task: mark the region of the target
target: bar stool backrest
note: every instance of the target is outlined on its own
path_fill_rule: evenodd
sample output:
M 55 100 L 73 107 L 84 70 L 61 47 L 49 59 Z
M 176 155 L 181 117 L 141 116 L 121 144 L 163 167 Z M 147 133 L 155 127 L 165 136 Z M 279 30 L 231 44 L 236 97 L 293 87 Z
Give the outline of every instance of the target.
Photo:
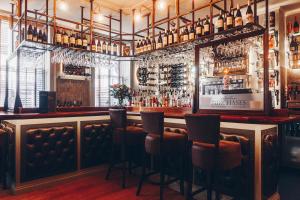
M 123 128 L 125 129 L 127 125 L 127 114 L 125 109 L 109 109 L 109 113 L 111 121 L 111 124 L 113 128 Z
M 147 133 L 158 135 L 162 136 L 164 132 L 164 113 L 162 112 L 141 112 L 141 116 L 143 125 L 143 130 Z
M 185 115 L 185 118 L 188 135 L 188 140 L 193 141 L 218 145 L 219 141 L 220 131 L 220 115 L 214 115 L 208 114 L 210 115 L 202 114 L 187 114 L 189 115 Z

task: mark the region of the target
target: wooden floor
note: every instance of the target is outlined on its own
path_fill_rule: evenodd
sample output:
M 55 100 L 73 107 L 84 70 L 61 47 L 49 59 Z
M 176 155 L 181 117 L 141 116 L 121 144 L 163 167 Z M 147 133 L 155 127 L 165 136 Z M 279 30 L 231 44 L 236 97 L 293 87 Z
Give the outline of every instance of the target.
M 84 177 L 79 178 L 66 183 L 62 183 L 45 189 L 41 189 L 34 191 L 22 194 L 16 195 L 9 195 L 4 191 L 0 192 L 0 199 L 3 200 L 159 200 L 159 186 L 152 185 L 146 182 L 139 197 L 135 196 L 137 181 L 138 183 L 138 177 L 132 175 L 128 180 L 126 189 L 121 189 L 120 184 L 120 179 L 117 177 L 120 176 L 118 171 L 112 173 L 111 180 L 107 181 L 104 180 L 104 173 L 96 175 L 92 175 Z M 166 200 L 183 200 L 184 198 L 179 193 L 169 189 L 165 189 L 165 194 Z

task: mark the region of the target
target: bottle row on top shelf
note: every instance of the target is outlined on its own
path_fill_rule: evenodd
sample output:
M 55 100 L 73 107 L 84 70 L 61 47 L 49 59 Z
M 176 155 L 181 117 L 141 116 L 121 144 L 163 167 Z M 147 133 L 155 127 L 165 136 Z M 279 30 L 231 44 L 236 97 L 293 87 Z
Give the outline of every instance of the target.
M 179 43 L 183 43 L 197 39 L 201 38 L 202 36 L 206 36 L 212 34 L 216 32 L 220 32 L 231 29 L 235 27 L 240 27 L 244 25 L 244 20 L 240 8 L 239 4 L 237 4 L 237 9 L 235 13 L 234 12 L 232 4 L 231 4 L 229 13 L 223 13 L 221 10 L 215 26 L 215 24 L 210 21 L 208 16 L 208 14 L 204 20 L 199 18 L 195 25 L 186 26 L 178 31 L 175 29 L 171 30 L 167 30 L 163 33 L 160 32 L 157 41 L 152 36 L 151 40 L 150 37 L 146 37 L 142 40 L 139 40 L 136 44 L 136 53 L 139 54 L 146 52 L 163 48 L 171 45 Z M 250 2 L 250 0 L 248 0 L 248 5 L 247 10 L 245 14 L 246 18 L 245 20 L 245 24 L 254 24 L 254 16 Z M 211 32 L 210 26 L 213 27 Z

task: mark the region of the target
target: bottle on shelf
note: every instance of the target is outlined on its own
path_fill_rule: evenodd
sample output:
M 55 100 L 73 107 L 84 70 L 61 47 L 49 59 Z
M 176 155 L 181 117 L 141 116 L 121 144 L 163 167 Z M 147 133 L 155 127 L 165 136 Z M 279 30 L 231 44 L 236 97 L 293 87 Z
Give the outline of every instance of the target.
M 152 44 L 149 36 L 147 39 L 147 51 L 151 51 L 152 47 Z
M 58 28 L 57 31 L 55 35 L 55 44 L 60 46 L 61 44 L 62 46 L 62 34 L 60 30 Z
M 207 14 L 206 19 L 204 25 L 204 35 L 209 35 L 210 33 L 210 24 L 208 15 Z
M 172 33 L 173 35 L 173 43 L 175 44 L 179 42 L 178 39 L 178 34 L 176 29 L 173 29 Z
M 168 32 L 166 28 L 165 31 L 163 39 L 163 47 L 169 46 L 168 45 Z
M 248 4 L 246 14 L 246 24 L 253 24 L 254 22 L 254 17 L 251 5 L 250 0 L 248 0 Z
M 86 36 L 84 33 L 82 40 L 82 48 L 86 50 L 87 50 L 88 45 L 88 41 Z
M 217 21 L 217 28 L 218 32 L 220 32 L 224 31 L 224 20 L 222 11 L 220 9 L 220 13 Z
M 230 10 L 226 18 L 227 29 L 230 29 L 234 27 L 234 18 L 233 7 L 232 2 L 231 0 Z
M 79 33 L 77 33 L 76 38 L 76 48 L 82 48 L 82 41 L 81 37 Z
M 193 23 L 190 27 L 189 36 L 189 40 L 194 40 L 195 38 L 195 31 Z
M 117 46 L 116 42 L 114 42 L 113 47 L 113 55 L 116 56 L 117 56 L 118 48 L 118 44 Z
M 48 39 L 47 35 L 45 31 L 43 31 L 42 40 L 43 43 L 48 43 Z
M 32 40 L 35 42 L 39 41 L 38 40 L 38 33 L 37 28 L 35 25 L 33 32 L 33 36 Z
M 161 49 L 163 46 L 163 41 L 161 32 L 160 30 L 159 35 L 157 43 L 157 49 Z
M 198 20 L 196 24 L 196 38 L 200 38 L 202 35 L 202 34 L 203 30 L 202 32 L 203 27 L 202 27 L 200 18 L 198 18 Z
M 168 36 L 168 45 L 172 45 L 174 41 L 174 36 L 172 31 L 169 31 Z
M 297 20 L 297 16 L 295 16 L 295 18 L 293 26 L 293 32 L 295 33 L 299 33 L 299 24 Z
M 140 50 L 140 40 L 138 40 L 136 44 L 135 50 L 136 52 L 136 54 L 140 54 L 141 53 Z
M 147 52 L 148 50 L 148 42 L 147 37 L 145 37 L 143 43 L 143 52 Z
M 290 51 L 293 52 L 297 51 L 298 50 L 298 46 L 296 40 L 294 39 L 296 38 L 292 36 L 292 39 L 290 45 Z
M 188 28 L 186 25 L 183 33 L 183 42 L 187 42 L 189 39 L 189 33 Z
M 33 29 L 31 24 L 29 24 L 27 32 L 27 38 L 25 39 L 29 40 L 33 40 Z
M 243 25 L 243 21 L 242 16 L 240 9 L 240 5 L 238 3 L 237 5 L 237 9 L 235 19 L 235 27 L 239 27 Z
M 156 41 L 154 36 L 152 39 L 151 46 L 151 48 L 152 50 L 156 50 Z
M 41 28 L 38 32 L 37 42 L 38 41 L 40 43 L 44 42 L 43 41 L 43 34 Z
M 99 51 L 101 54 L 102 50 L 101 46 L 101 42 L 100 38 L 98 38 L 96 48 L 98 53 Z
M 103 54 L 107 54 L 107 45 L 105 41 L 103 41 L 102 46 L 102 52 Z
M 94 38 L 93 36 L 92 41 L 91 51 L 96 52 L 97 50 L 96 41 L 95 40 L 95 36 Z
M 64 30 L 63 37 L 63 46 L 65 47 L 69 47 L 69 37 L 67 32 L 65 31 Z
M 69 41 L 70 45 L 70 47 L 75 47 L 76 43 L 76 40 L 74 32 L 72 31 Z
M 107 54 L 110 55 L 112 54 L 112 48 L 111 43 L 110 41 L 107 45 Z

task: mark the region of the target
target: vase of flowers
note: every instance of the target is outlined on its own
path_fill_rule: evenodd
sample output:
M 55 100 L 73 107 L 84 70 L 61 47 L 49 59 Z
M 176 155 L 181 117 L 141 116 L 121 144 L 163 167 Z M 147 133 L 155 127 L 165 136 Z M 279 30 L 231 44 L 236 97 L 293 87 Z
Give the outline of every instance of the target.
M 131 100 L 131 96 L 130 89 L 129 87 L 123 84 L 113 84 L 115 85 L 111 85 L 110 88 L 111 96 L 118 100 L 119 107 L 120 106 L 124 106 L 124 100 L 126 99 L 130 101 Z

